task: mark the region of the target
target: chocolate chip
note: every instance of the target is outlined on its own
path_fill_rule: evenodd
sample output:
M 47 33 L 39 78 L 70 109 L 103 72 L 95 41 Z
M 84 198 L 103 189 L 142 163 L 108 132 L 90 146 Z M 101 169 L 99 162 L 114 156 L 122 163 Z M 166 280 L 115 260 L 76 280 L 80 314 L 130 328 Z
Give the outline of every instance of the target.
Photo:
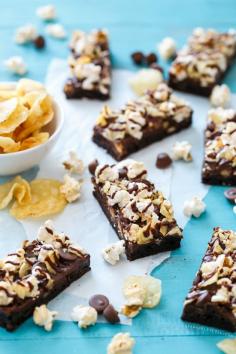
M 120 320 L 118 314 L 118 313 L 112 305 L 111 304 L 107 306 L 103 312 L 103 314 L 106 320 L 111 323 L 114 324 L 120 322 Z
M 231 188 L 225 191 L 224 192 L 225 197 L 231 202 L 236 204 L 236 188 Z
M 128 173 L 127 167 L 122 167 L 124 168 L 119 169 L 119 178 L 123 178 L 127 177 L 127 171 Z
M 109 305 L 109 301 L 107 297 L 103 295 L 98 294 L 91 297 L 89 301 L 89 305 L 95 309 L 99 314 L 103 313 L 103 312 L 108 305 Z
M 151 53 L 146 56 L 146 61 L 148 65 L 150 65 L 157 62 L 157 55 L 155 53 Z
M 37 49 L 41 49 L 45 47 L 45 40 L 43 36 L 41 35 L 37 36 L 34 40 L 34 44 Z
M 97 159 L 93 160 L 88 166 L 89 171 L 93 176 L 95 173 L 95 171 L 98 165 L 99 164 Z
M 161 153 L 159 154 L 158 154 L 156 162 L 156 167 L 162 169 L 168 168 L 171 164 L 172 163 L 172 159 L 170 157 L 167 153 Z
M 144 60 L 144 58 L 145 58 L 143 53 L 139 51 L 135 52 L 131 55 L 131 57 L 132 59 L 135 64 L 139 65 L 143 64 Z
M 67 252 L 65 252 L 61 249 L 60 248 L 59 253 L 60 258 L 61 258 L 66 261 L 73 261 L 77 259 L 78 258 L 75 254 Z
M 150 65 L 150 69 L 151 67 L 152 69 L 160 71 L 162 74 L 164 72 L 163 68 L 158 64 L 157 63 L 153 63 Z

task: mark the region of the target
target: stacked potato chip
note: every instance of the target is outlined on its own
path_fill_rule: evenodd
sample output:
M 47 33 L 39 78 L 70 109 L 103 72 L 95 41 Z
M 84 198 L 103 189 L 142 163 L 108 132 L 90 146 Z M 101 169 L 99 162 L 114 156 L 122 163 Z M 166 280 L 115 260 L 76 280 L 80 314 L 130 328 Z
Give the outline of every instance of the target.
M 42 84 L 32 80 L 26 79 L 22 79 L 16 84 L 0 84 L 0 153 L 10 153 L 25 150 L 34 147 L 43 143 L 49 139 L 49 133 L 44 130 L 45 126 L 53 119 L 54 115 L 52 99 L 51 98 Z

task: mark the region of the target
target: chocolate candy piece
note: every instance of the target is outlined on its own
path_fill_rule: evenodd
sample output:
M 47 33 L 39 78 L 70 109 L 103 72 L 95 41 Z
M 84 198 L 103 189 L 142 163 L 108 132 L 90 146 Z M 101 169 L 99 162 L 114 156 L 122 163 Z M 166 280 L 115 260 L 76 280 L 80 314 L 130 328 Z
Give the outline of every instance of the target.
M 224 192 L 225 197 L 231 202 L 236 204 L 236 188 L 233 188 L 229 189 L 225 191 Z
M 41 49 L 45 47 L 45 40 L 43 36 L 41 35 L 37 36 L 34 40 L 34 44 L 37 49 Z
M 96 168 L 98 165 L 98 160 L 96 159 L 92 161 L 88 166 L 89 171 L 93 176 L 95 173 Z
M 171 164 L 172 163 L 172 159 L 170 157 L 167 153 L 161 153 L 159 154 L 158 154 L 156 162 L 156 167 L 162 169 L 168 168 Z
M 151 53 L 146 56 L 146 61 L 148 65 L 150 65 L 157 62 L 157 55 L 155 53 Z
M 158 64 L 156 63 L 152 63 L 150 66 L 150 68 L 160 71 L 162 74 L 164 72 L 163 68 Z
M 134 63 L 138 65 L 142 64 L 144 61 L 144 54 L 142 52 L 138 51 L 136 52 L 134 52 L 131 56 Z
M 103 312 L 103 314 L 105 318 L 109 323 L 114 324 L 120 322 L 120 317 L 119 319 L 118 313 L 115 309 L 110 303 L 105 309 Z
M 61 249 L 59 249 L 59 254 L 60 258 L 64 260 L 65 261 L 73 261 L 77 259 L 78 257 L 77 255 L 72 253 L 66 252 L 65 252 Z
M 109 301 L 107 297 L 103 295 L 98 294 L 91 297 L 89 301 L 89 305 L 95 309 L 99 314 L 102 314 L 105 309 L 109 304 Z

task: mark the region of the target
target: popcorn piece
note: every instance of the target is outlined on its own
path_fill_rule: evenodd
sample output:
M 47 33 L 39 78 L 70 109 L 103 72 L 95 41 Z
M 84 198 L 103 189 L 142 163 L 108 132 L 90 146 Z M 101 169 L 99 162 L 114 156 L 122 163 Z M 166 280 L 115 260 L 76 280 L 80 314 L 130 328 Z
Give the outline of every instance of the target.
M 127 305 L 137 305 L 141 306 L 145 308 L 152 308 L 158 305 L 159 301 L 160 302 L 162 290 L 161 287 L 161 281 L 151 276 L 146 275 L 142 276 L 130 276 L 125 280 L 123 288 L 123 294 L 127 301 Z
M 176 142 L 173 146 L 173 159 L 176 160 L 181 160 L 181 159 L 188 162 L 191 161 L 192 161 L 192 157 L 191 152 L 192 146 L 189 142 L 185 141 L 181 141 L 183 142 Z
M 32 25 L 28 24 L 30 25 L 27 25 L 20 27 L 16 30 L 15 37 L 15 42 L 18 44 L 24 44 L 32 41 L 36 38 L 37 34 L 37 32 L 36 28 Z
M 129 333 L 117 333 L 112 339 L 107 349 L 107 354 L 132 354 L 132 348 L 134 347 L 135 341 L 130 335 Z
M 142 95 L 143 94 L 148 90 L 155 90 L 162 81 L 163 83 L 163 77 L 162 73 L 158 70 L 157 70 L 149 68 L 147 69 L 143 69 L 141 70 L 132 77 L 129 81 L 129 83 L 134 92 L 138 95 Z
M 65 197 L 68 202 L 71 203 L 75 201 L 80 198 L 80 196 L 81 182 L 68 175 L 65 175 L 64 178 L 64 184 L 60 187 L 60 191 Z
M 45 304 L 35 308 L 33 315 L 33 319 L 36 325 L 41 326 L 43 326 L 46 331 L 51 331 L 53 323 L 54 320 L 58 313 L 55 311 L 50 311 Z
M 159 43 L 158 48 L 159 52 L 161 57 L 166 60 L 170 59 L 174 57 L 176 53 L 176 44 L 174 40 L 170 37 L 166 37 Z
M 212 106 L 216 107 L 220 107 L 219 106 L 224 108 L 228 106 L 230 102 L 231 97 L 231 93 L 229 88 L 227 85 L 223 84 L 221 85 L 216 85 L 212 91 L 210 98 L 210 102 Z
M 226 339 L 217 343 L 217 347 L 223 352 L 226 354 L 235 354 L 236 352 L 236 338 L 232 338 L 230 339 Z
M 9 71 L 15 74 L 22 75 L 24 75 L 27 71 L 27 67 L 22 57 L 18 56 L 13 56 L 4 61 L 4 63 L 5 65 L 8 70 Z
M 69 154 L 69 159 L 63 162 L 64 167 L 71 173 L 80 174 L 82 174 L 84 170 L 84 168 L 83 161 L 79 159 L 75 151 L 70 151 Z
M 122 256 L 125 252 L 124 241 L 122 240 L 115 243 L 109 245 L 102 251 L 102 255 L 105 261 L 106 261 L 112 265 L 114 265 L 120 260 L 120 256 Z
M 46 30 L 47 34 L 55 38 L 60 39 L 64 39 L 66 37 L 66 33 L 64 27 L 60 24 L 51 24 L 46 27 Z
M 36 12 L 37 16 L 41 18 L 41 19 L 46 21 L 50 20 L 54 20 L 56 17 L 56 11 L 55 6 L 54 6 L 50 4 L 48 5 L 47 5 L 37 8 Z
M 97 319 L 97 312 L 93 307 L 89 306 L 77 305 L 79 306 L 74 307 L 71 316 L 73 321 L 78 322 L 79 327 L 81 328 L 85 328 L 96 323 Z
M 196 196 L 195 195 L 192 199 L 184 202 L 184 206 L 183 211 L 185 216 L 190 217 L 193 215 L 193 216 L 198 217 L 204 212 L 206 208 L 206 204 L 204 203 L 200 197 Z

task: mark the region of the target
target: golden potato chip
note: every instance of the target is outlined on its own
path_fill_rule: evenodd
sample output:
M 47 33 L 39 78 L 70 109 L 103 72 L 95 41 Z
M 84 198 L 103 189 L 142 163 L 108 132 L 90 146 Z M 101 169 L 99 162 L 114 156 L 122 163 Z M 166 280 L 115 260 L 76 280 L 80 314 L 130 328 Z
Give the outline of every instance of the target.
M 19 176 L 18 176 L 11 181 L 4 184 L 0 185 L 0 209 L 3 209 L 15 198 L 19 206 L 30 203 L 31 199 L 30 185 L 27 181 L 23 179 Z
M 9 115 L 5 120 L 0 122 L 0 134 L 5 133 L 9 133 L 13 131 L 21 124 L 27 119 L 29 113 L 27 108 L 20 103 L 18 102 L 17 106 L 16 107 L 13 112 L 9 114 Z
M 15 97 L 0 102 L 0 123 L 8 119 L 11 114 L 16 110 L 18 103 L 18 99 Z
M 10 210 L 11 215 L 12 215 L 17 219 L 23 219 L 29 217 L 39 218 L 43 216 L 55 214 L 61 212 L 65 207 L 67 203 L 64 197 L 60 192 L 60 188 L 62 185 L 62 183 L 56 180 L 48 179 L 38 179 L 30 182 L 32 200 L 27 204 L 21 205 L 17 202 L 15 202 Z
M 0 101 L 7 100 L 9 99 L 17 96 L 16 87 L 17 86 L 13 83 L 0 83 Z
M 54 115 L 53 107 L 52 105 L 52 101 L 49 95 L 43 94 L 45 95 L 40 95 L 33 105 L 29 112 L 28 118 L 27 119 L 16 132 L 15 137 L 16 141 L 19 141 L 25 139 L 31 135 L 31 134 L 37 130 L 39 130 L 46 125 L 53 119 Z
M 16 142 L 10 137 L 4 136 L 0 136 L 0 153 L 9 153 L 19 151 L 21 146 L 20 143 L 21 142 Z
M 20 150 L 25 150 L 42 144 L 48 140 L 49 138 L 49 133 L 45 132 L 35 132 L 32 136 L 27 138 L 20 143 Z
M 16 90 L 17 91 L 17 95 L 22 96 L 23 96 L 28 93 L 34 91 L 45 91 L 45 87 L 40 82 L 29 79 L 27 79 L 23 78 L 25 79 L 20 79 L 18 82 Z

